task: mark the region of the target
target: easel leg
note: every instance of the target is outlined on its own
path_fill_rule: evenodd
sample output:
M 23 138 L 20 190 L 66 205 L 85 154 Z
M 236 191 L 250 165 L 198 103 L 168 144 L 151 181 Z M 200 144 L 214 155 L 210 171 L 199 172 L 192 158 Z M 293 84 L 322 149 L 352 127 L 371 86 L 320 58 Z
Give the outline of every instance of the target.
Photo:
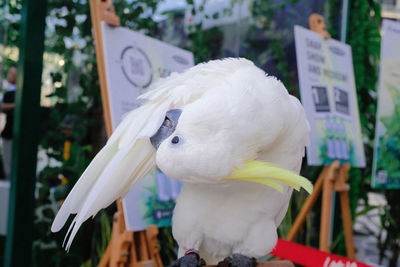
M 291 241 L 293 241 L 296 237 L 302 226 L 303 225 L 306 218 L 309 213 L 314 205 L 316 200 L 317 200 L 322 188 L 322 186 L 324 179 L 329 167 L 325 166 L 322 171 L 315 184 L 314 187 L 312 194 L 308 196 L 293 224 L 293 225 L 286 239 L 286 240 Z
M 340 199 L 342 212 L 342 216 L 345 239 L 347 256 L 347 257 L 351 259 L 355 259 L 355 251 L 353 237 L 352 222 L 350 210 L 349 206 L 349 202 L 348 193 L 346 192 L 341 192 L 340 195 Z
M 106 249 L 98 265 L 98 267 L 107 267 L 110 260 L 111 252 L 111 244 L 113 243 L 109 242 L 109 244 L 108 244 Z
M 314 186 L 313 193 L 307 198 L 294 223 L 290 231 L 286 240 L 293 241 L 296 237 L 306 218 L 319 196 L 323 187 L 324 181 L 328 179 L 333 180 L 335 176 L 336 171 L 339 167 L 339 161 L 335 161 L 330 165 L 324 167 L 317 180 Z M 329 236 L 328 239 L 329 241 Z
M 140 256 L 140 260 L 143 261 L 148 261 L 150 258 L 149 259 L 148 246 L 146 237 L 146 233 L 144 231 L 140 231 L 139 234 Z
M 320 250 L 325 252 L 329 252 L 330 235 L 331 213 L 331 208 L 333 189 L 333 181 L 327 177 L 326 177 L 323 184 L 322 203 L 321 219 L 319 248 Z
M 339 173 L 339 186 L 337 186 L 340 192 L 340 199 L 342 215 L 343 226 L 345 238 L 347 257 L 351 259 L 355 259 L 355 250 L 354 245 L 352 225 L 352 221 L 349 201 L 348 192 L 350 188 L 346 183 L 349 177 L 348 174 L 349 169 L 351 168 L 349 164 L 345 164 L 340 168 Z
M 156 266 L 159 267 L 163 267 L 163 265 L 160 254 L 159 255 L 160 249 L 160 245 L 157 237 L 159 233 L 159 230 L 156 225 L 151 225 L 147 228 L 146 233 L 146 237 L 147 239 L 150 256 L 155 262 Z
M 130 247 L 132 246 L 133 242 L 133 235 L 132 231 L 128 231 L 124 228 L 124 224 L 123 215 L 122 211 L 117 211 L 114 216 L 112 235 L 111 242 L 110 241 L 111 246 L 110 267 L 120 267 L 124 266 L 128 262 L 129 256 Z

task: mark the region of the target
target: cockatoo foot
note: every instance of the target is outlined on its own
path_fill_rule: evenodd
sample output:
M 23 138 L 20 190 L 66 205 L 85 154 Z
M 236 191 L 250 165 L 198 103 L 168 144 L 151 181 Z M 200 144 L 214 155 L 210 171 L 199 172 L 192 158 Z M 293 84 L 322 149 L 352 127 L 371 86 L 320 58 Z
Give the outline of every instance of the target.
M 220 267 L 255 267 L 257 264 L 257 260 L 253 257 L 249 257 L 239 254 L 235 253 L 230 257 L 228 257 L 223 260 L 224 261 L 219 262 L 217 266 Z
M 171 263 L 172 264 L 168 267 L 196 267 L 205 266 L 206 264 L 206 262 L 201 258 L 198 256 L 200 255 L 195 252 L 191 252 L 186 254 L 184 254 L 186 255 L 178 259 Z

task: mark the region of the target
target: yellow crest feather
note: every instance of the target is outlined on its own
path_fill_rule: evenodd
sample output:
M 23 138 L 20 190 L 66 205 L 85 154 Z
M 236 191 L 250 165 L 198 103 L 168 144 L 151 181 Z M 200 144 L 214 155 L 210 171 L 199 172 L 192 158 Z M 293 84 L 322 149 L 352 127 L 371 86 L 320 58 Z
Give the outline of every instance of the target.
M 283 192 L 283 187 L 278 181 L 285 183 L 290 186 L 299 191 L 301 187 L 311 194 L 313 190 L 313 186 L 310 181 L 306 178 L 299 175 L 291 171 L 277 167 L 270 163 L 261 161 L 250 161 L 245 163 L 243 168 L 236 168 L 231 175 L 223 179 L 230 180 L 238 180 L 255 182 L 269 186 L 275 189 L 280 192 Z

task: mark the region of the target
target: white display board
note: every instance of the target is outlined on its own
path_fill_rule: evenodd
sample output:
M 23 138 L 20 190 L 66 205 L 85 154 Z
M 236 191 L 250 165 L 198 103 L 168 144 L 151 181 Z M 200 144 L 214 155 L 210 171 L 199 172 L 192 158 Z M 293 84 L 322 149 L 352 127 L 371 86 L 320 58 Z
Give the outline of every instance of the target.
M 399 48 L 400 40 L 400 23 L 389 20 L 383 20 L 382 29 L 381 53 L 379 82 L 378 103 L 378 107 L 376 119 L 376 125 L 372 182 L 372 186 L 376 188 L 400 188 L 400 52 Z
M 296 56 L 300 87 L 301 99 L 311 126 L 310 144 L 307 148 L 307 159 L 309 165 L 328 165 L 334 161 L 349 162 L 352 166 L 365 167 L 365 158 L 362 140 L 358 108 L 355 85 L 351 50 L 350 46 L 333 39 L 326 40 L 320 35 L 302 27 L 296 25 L 294 29 L 295 33 Z
M 147 90 L 152 82 L 161 77 L 165 77 L 174 72 L 181 72 L 194 65 L 193 53 L 187 51 L 122 27 L 111 27 L 102 21 L 102 29 L 107 81 L 112 123 L 113 130 L 119 124 L 126 113 L 140 105 L 136 98 Z M 180 191 L 181 183 L 165 176 L 159 170 L 155 170 L 135 185 L 123 200 L 125 218 L 127 229 L 137 231 L 145 229 L 149 224 L 155 224 L 159 227 L 169 225 L 172 215 L 172 211 L 175 204 L 175 200 Z

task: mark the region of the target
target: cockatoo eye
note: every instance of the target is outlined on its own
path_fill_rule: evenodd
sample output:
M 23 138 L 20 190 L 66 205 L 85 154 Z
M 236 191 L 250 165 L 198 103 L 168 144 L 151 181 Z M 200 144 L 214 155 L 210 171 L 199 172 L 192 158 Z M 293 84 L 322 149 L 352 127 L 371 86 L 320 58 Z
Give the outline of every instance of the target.
M 173 136 L 170 140 L 170 146 L 174 147 L 179 146 L 184 142 L 184 138 L 183 137 L 179 135 L 177 135 Z
M 177 144 L 181 141 L 180 140 L 179 136 L 175 136 L 171 139 L 171 143 L 173 144 Z

